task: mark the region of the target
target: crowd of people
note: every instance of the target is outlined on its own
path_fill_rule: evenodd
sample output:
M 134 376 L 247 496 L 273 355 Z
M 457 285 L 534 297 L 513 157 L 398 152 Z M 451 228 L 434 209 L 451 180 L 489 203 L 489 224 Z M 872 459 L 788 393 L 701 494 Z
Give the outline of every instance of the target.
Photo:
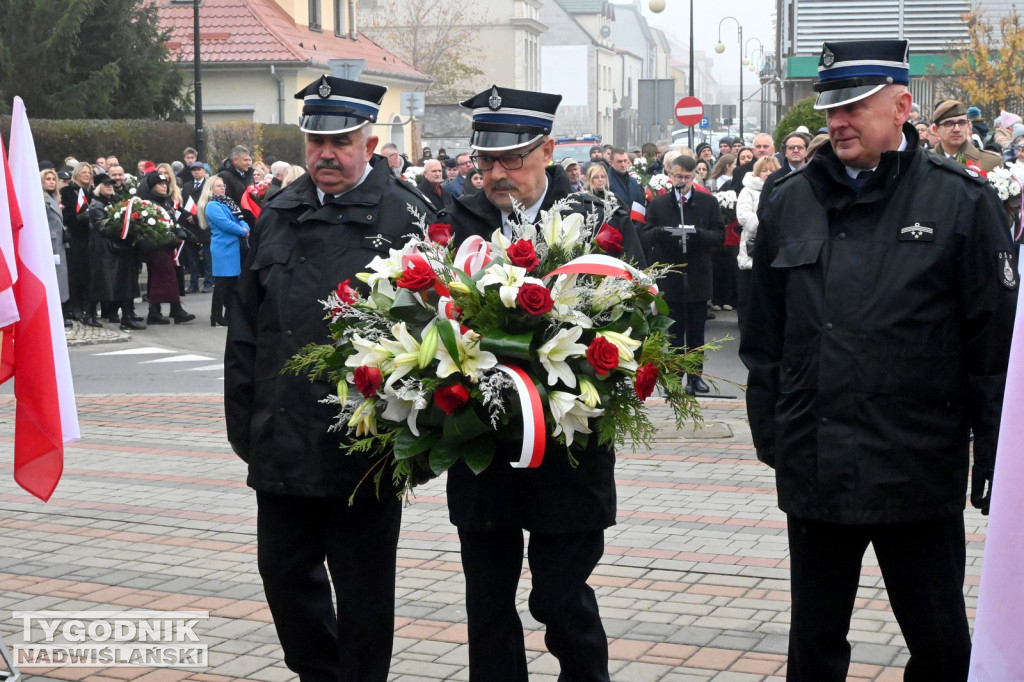
M 111 323 L 126 331 L 142 331 L 149 325 L 182 324 L 196 320 L 196 314 L 185 309 L 181 301 L 190 294 L 212 294 L 209 318 L 211 326 L 227 326 L 225 311 L 245 255 L 247 238 L 261 204 L 306 172 L 302 166 L 278 160 L 254 163 L 248 148 L 236 146 L 213 175 L 192 147 L 184 149 L 182 160 L 164 164 L 140 159 L 133 174 L 128 173 L 115 155 L 98 156 L 92 164 L 68 156 L 59 169 L 50 161 L 41 162 L 41 179 L 57 273 L 59 293 L 66 328 L 77 324 L 98 328 Z M 173 231 L 165 244 L 139 244 L 106 228 L 113 212 L 112 208 L 135 199 L 156 205 L 170 221 Z M 146 310 L 135 310 L 136 299 L 148 305 Z

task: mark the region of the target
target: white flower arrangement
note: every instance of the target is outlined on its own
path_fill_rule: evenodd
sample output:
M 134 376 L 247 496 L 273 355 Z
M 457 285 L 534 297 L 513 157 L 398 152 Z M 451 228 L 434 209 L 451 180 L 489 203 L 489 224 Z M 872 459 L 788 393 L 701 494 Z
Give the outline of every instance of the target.
M 406 169 L 402 175 L 403 179 L 415 185 L 420 177 L 424 174 L 424 167 L 416 166 L 411 166 Z
M 660 194 L 673 188 L 671 180 L 666 174 L 661 173 L 653 174 L 648 181 L 648 186 L 651 190 Z
M 1016 161 L 1007 167 L 998 167 L 988 172 L 987 177 L 989 183 L 996 192 L 1000 200 L 1004 202 L 1019 196 L 1024 188 L 1024 163 Z
M 731 190 L 716 192 L 715 196 L 718 201 L 719 205 L 722 210 L 734 210 L 736 205 L 737 195 L 735 191 Z

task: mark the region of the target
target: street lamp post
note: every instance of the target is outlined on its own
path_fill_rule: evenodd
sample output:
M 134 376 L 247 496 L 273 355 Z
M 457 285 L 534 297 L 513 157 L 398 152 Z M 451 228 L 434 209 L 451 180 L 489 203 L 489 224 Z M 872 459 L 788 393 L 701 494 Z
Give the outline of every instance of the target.
M 194 65 L 194 106 L 195 148 L 198 154 L 198 159 L 205 162 L 206 155 L 203 126 L 202 109 L 201 59 L 200 52 L 200 0 L 171 0 L 172 4 L 191 5 L 193 9 Z
M 743 73 L 744 69 L 743 44 L 743 29 L 736 17 L 726 16 L 720 21 L 718 31 L 718 42 L 714 48 L 716 53 L 721 54 L 726 50 L 725 46 L 721 40 L 721 30 L 722 24 L 725 20 L 730 19 L 736 23 L 738 31 L 738 43 L 740 47 L 739 72 L 740 79 L 739 84 L 739 90 L 738 113 L 739 114 L 738 125 L 739 138 L 743 141 Z
M 762 61 L 764 52 L 763 45 L 759 39 L 755 37 L 751 37 L 746 40 L 743 45 L 744 57 L 744 64 L 748 66 L 748 70 L 752 72 L 756 71 L 753 55 L 760 51 Z M 759 126 L 762 131 L 766 131 L 763 99 L 763 88 L 760 88 L 761 93 L 761 104 L 758 115 L 759 119 Z M 751 42 L 757 43 L 757 47 L 751 51 L 747 51 Z

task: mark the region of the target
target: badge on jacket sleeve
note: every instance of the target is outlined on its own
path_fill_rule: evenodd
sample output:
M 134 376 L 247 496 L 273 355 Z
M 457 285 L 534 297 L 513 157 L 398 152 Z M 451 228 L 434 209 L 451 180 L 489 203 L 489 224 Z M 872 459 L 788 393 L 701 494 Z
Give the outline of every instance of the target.
M 998 257 L 1000 272 L 1000 283 L 1006 288 L 1010 290 L 1015 290 L 1018 285 L 1018 277 L 1015 265 L 1015 260 L 1014 255 L 1010 252 L 1002 251 L 998 253 Z

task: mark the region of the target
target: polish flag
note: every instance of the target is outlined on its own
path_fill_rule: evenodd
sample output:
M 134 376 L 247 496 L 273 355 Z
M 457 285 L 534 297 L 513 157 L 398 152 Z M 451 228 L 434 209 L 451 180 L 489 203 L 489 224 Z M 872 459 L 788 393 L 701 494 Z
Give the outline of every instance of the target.
M 969 676 L 970 682 L 986 682 L 1024 680 L 1024 630 L 1020 625 L 1024 610 L 1024 588 L 1019 574 L 1024 562 L 1024 502 L 1019 489 L 1024 477 L 1024 422 L 1019 415 L 1024 406 L 1024 305 L 1018 305 L 1006 380 L 991 498 L 990 512 L 984 551 Z
M 17 271 L 13 267 L 15 263 L 14 234 L 14 223 L 22 224 L 20 215 L 12 215 L 7 197 L 8 174 L 6 164 L 0 163 L 0 384 L 13 375 L 14 362 L 13 357 L 13 325 L 20 319 L 13 287 L 17 277 Z M 6 158 L 2 139 L 0 139 L 0 156 Z
M 15 97 L 12 114 L 8 200 L 13 213 L 20 206 L 23 225 L 16 227 L 14 237 L 16 266 L 19 277 L 13 288 L 22 318 L 14 325 L 14 392 L 16 404 L 14 459 L 14 478 L 22 488 L 45 501 L 52 495 L 62 475 L 64 445 L 79 439 L 80 433 L 49 231 L 40 182 L 36 152 L 24 104 L 20 97 Z
M 81 212 L 86 206 L 88 202 L 86 196 L 84 189 L 80 187 L 78 194 L 76 208 L 76 212 Z
M 639 202 L 633 201 L 630 212 L 630 218 L 634 221 L 642 223 L 645 223 L 645 206 Z
M 198 206 L 190 195 L 184 206 L 185 211 L 186 211 L 194 216 L 198 213 Z

